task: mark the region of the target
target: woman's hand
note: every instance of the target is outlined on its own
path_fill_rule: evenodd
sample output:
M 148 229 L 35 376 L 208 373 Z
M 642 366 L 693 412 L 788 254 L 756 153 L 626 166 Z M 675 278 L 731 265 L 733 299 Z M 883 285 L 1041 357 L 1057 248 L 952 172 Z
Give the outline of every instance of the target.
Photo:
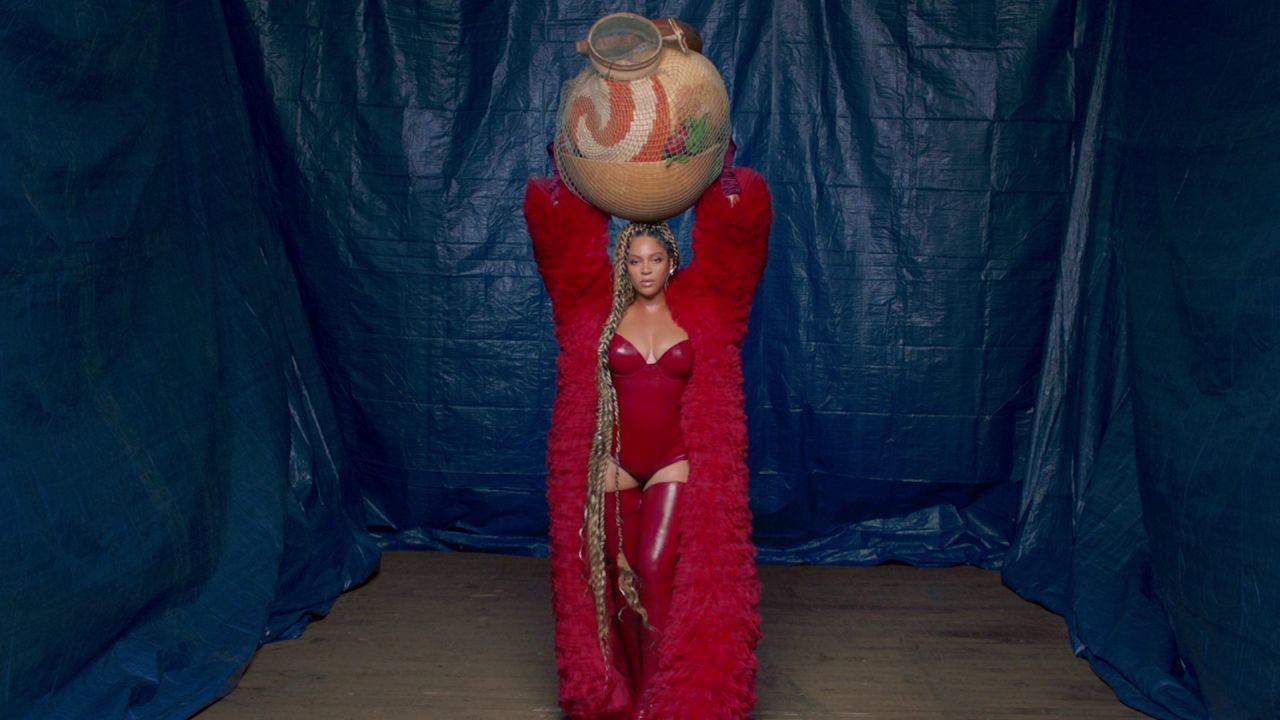
M 555 145 L 554 140 L 546 145 L 546 149 L 551 161 L 552 169 L 552 173 L 550 195 L 550 201 L 553 207 L 559 204 L 559 194 L 563 185 L 563 181 L 560 174 L 556 160 L 555 149 Z
M 725 153 L 721 173 L 719 179 L 720 187 L 726 198 L 730 207 L 736 206 L 741 194 L 741 188 L 738 182 L 733 165 L 736 149 L 736 145 L 730 137 Z

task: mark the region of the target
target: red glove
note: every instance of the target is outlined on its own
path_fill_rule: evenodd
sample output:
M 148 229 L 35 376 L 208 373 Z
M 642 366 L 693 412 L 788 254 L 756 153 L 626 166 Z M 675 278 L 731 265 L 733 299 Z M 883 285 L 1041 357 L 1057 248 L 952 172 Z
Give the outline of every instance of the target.
M 559 199 L 559 193 L 563 185 L 563 183 L 556 160 L 555 149 L 555 143 L 553 141 L 547 144 L 546 149 L 551 161 L 552 167 L 552 171 L 551 186 L 549 194 L 551 201 L 553 205 L 557 204 Z
M 722 167 L 722 171 L 719 180 L 721 189 L 725 196 L 730 196 L 741 195 L 742 191 L 733 168 L 733 162 L 736 151 L 736 145 L 730 137 L 726 150 Z

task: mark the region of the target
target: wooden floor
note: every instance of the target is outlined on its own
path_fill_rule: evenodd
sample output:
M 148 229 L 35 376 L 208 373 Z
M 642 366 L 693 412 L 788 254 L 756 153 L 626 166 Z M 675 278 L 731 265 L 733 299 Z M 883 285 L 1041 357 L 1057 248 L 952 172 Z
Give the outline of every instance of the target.
M 842 718 L 1146 718 L 1122 705 L 1081 659 L 1072 656 L 1063 620 L 1002 587 L 998 573 L 969 567 L 926 569 L 892 565 L 875 567 L 761 566 L 764 639 L 760 642 L 756 718 L 763 720 Z M 364 586 L 340 597 L 328 618 L 313 623 L 300 639 L 267 645 L 258 652 L 236 690 L 197 715 L 198 720 L 444 718 L 451 720 L 533 718 L 558 718 L 548 560 L 472 553 L 386 553 L 379 574 Z

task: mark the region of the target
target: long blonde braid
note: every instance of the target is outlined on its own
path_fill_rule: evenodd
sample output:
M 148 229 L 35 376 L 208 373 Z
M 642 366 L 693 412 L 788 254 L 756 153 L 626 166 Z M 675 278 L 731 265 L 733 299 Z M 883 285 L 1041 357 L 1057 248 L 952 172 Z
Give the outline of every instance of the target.
M 620 452 L 617 397 L 608 363 L 609 348 L 622 318 L 636 295 L 627 270 L 627 259 L 632 241 L 637 236 L 654 236 L 661 242 L 671 258 L 673 271 L 679 264 L 679 252 L 674 235 L 666 224 L 631 223 L 620 231 L 615 245 L 613 262 L 614 294 L 611 310 L 602 328 L 598 344 L 596 377 L 597 393 L 596 427 L 593 434 L 587 472 L 587 497 L 584 509 L 583 527 L 586 535 L 590 573 L 590 586 L 595 600 L 598 640 L 607 665 L 609 658 L 608 646 L 609 624 L 606 596 L 608 589 L 606 569 L 605 526 L 605 480 L 612 447 L 617 446 L 613 459 L 615 465 L 620 464 L 616 455 Z M 621 513 L 617 512 L 619 546 L 616 560 L 619 590 L 629 605 L 649 628 L 647 613 L 641 605 L 635 586 L 635 576 L 622 550 Z M 617 478 L 615 473 L 615 502 L 621 503 L 617 496 Z

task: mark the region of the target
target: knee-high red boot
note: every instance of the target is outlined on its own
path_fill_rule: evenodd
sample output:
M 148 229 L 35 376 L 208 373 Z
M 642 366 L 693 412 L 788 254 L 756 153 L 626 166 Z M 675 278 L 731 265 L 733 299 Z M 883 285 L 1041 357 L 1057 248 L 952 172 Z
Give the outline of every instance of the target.
M 615 636 L 621 639 L 621 652 L 614 652 L 614 664 L 623 675 L 631 681 L 633 695 L 638 692 L 637 684 L 641 673 L 641 622 L 638 614 L 631 610 L 619 589 L 616 556 L 619 548 L 616 513 L 620 511 L 622 518 L 622 548 L 628 562 L 633 568 L 638 559 L 641 488 L 635 487 L 607 494 L 605 512 L 606 555 L 609 560 L 610 585 L 612 589 L 615 609 L 612 620 Z
M 638 699 L 656 672 L 659 662 L 658 650 L 661 633 L 665 630 L 671 602 L 676 556 L 678 528 L 677 502 L 682 482 L 664 482 L 651 485 L 644 490 L 640 513 L 639 557 L 636 562 L 640 600 L 647 613 L 651 630 L 641 628 L 644 638 L 642 645 L 642 674 L 637 693 Z

